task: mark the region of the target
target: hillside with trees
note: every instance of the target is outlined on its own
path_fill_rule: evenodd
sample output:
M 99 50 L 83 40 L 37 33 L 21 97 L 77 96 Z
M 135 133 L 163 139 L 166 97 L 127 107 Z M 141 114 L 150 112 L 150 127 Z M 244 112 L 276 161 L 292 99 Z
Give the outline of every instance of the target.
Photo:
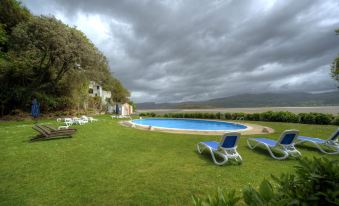
M 105 90 L 113 92 L 111 101 L 118 102 L 124 102 L 128 101 L 129 91 L 123 86 L 119 80 L 112 76 L 108 63 L 106 58 L 82 32 L 73 27 L 67 25 L 51 16 L 34 16 L 18 2 L 14 0 L 0 0 L 0 7 L 0 116 L 9 114 L 14 110 L 21 109 L 19 110 L 28 111 L 33 97 L 37 98 L 40 102 L 42 111 L 46 112 L 71 109 L 83 109 L 83 102 L 99 101 L 100 100 L 88 96 L 88 87 L 89 81 L 94 81 L 100 83 Z
M 258 107 L 288 107 L 292 106 L 297 107 L 329 106 L 339 106 L 339 94 L 338 90 L 333 92 L 314 94 L 301 92 L 287 93 L 272 93 L 250 94 L 245 94 L 208 100 L 206 101 L 189 102 L 171 103 L 156 103 L 152 102 L 140 103 L 137 104 L 137 108 L 142 109 L 196 109 L 219 108 L 235 108 Z

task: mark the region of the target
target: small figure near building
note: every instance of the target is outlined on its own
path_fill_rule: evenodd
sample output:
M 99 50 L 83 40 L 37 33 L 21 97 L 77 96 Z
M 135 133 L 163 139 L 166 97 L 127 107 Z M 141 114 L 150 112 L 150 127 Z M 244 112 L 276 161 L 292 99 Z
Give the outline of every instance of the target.
M 32 101 L 31 112 L 32 115 L 35 120 L 39 115 L 40 113 L 40 105 L 35 97 Z

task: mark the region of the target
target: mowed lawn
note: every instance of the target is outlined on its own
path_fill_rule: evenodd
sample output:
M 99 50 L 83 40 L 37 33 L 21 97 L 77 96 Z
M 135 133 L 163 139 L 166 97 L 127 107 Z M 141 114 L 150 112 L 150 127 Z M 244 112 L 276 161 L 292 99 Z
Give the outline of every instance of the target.
M 31 128 L 34 123 L 30 121 L 12 122 L 0 122 L 0 205 L 188 205 L 192 204 L 191 194 L 205 195 L 216 192 L 216 188 L 241 190 L 245 186 L 249 184 L 257 186 L 265 178 L 270 178 L 271 174 L 279 175 L 284 172 L 290 172 L 297 163 L 295 159 L 279 161 L 272 159 L 267 152 L 258 150 L 252 151 L 247 147 L 246 140 L 249 136 L 242 136 L 240 141 L 238 150 L 244 160 L 241 165 L 234 165 L 217 166 L 213 164 L 209 154 L 199 155 L 196 151 L 196 142 L 210 140 L 219 140 L 219 136 L 206 136 L 177 134 L 143 131 L 118 125 L 118 120 L 111 120 L 109 116 L 101 116 L 99 122 L 76 127 L 79 131 L 71 138 L 29 143 L 28 140 L 37 133 Z M 274 128 L 277 133 L 265 136 L 276 140 L 284 129 L 299 129 L 302 135 L 326 138 L 338 127 L 334 126 L 310 125 L 264 122 L 251 122 Z M 313 149 L 299 148 L 304 157 L 321 156 L 339 159 L 338 156 L 324 155 Z M 45 120 L 38 123 L 58 124 L 55 120 Z

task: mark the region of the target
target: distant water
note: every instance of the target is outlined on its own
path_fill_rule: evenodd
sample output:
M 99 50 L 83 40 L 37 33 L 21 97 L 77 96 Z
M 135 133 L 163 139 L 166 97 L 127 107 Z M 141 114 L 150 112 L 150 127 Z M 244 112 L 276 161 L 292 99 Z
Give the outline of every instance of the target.
M 289 111 L 295 113 L 303 113 L 316 112 L 323 113 L 336 114 L 334 115 L 339 114 L 339 106 L 323 106 L 319 107 L 265 107 L 243 108 L 226 108 L 204 109 L 152 109 L 138 110 L 137 108 L 137 112 L 141 113 L 142 112 L 152 112 L 160 114 L 167 113 L 181 113 L 200 112 L 229 112 L 234 113 L 234 112 L 255 113 L 259 113 L 267 111 Z

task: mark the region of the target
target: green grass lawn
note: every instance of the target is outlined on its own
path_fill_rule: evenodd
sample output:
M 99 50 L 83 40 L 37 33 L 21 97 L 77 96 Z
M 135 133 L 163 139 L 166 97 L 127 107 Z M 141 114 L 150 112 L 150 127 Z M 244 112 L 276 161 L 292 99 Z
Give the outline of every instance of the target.
M 215 166 L 212 161 L 209 154 L 199 155 L 196 151 L 196 143 L 208 140 L 218 140 L 219 136 L 206 136 L 177 134 L 143 131 L 119 125 L 117 120 L 112 120 L 107 116 L 101 116 L 99 122 L 76 127 L 79 131 L 71 138 L 29 143 L 28 140 L 37 133 L 31 128 L 34 123 L 29 121 L 19 122 L 0 122 L 0 205 L 188 205 L 192 204 L 191 194 L 204 195 L 216 192 L 216 187 L 240 190 L 248 184 L 257 185 L 265 178 L 269 178 L 271 174 L 279 175 L 284 172 L 290 172 L 297 163 L 295 159 L 279 161 L 272 159 L 268 153 L 259 150 L 251 151 L 246 144 L 246 139 L 250 136 L 242 136 L 239 145 L 238 152 L 243 156 L 243 164 L 237 165 Z M 326 138 L 338 127 L 332 126 L 292 124 L 285 123 L 253 122 L 274 128 L 277 133 L 266 136 L 276 140 L 284 129 L 299 129 L 302 135 Z M 323 155 L 316 150 L 304 148 L 299 148 L 304 157 L 323 156 L 339 159 L 338 156 Z M 55 120 L 47 120 L 40 122 L 58 125 Z

